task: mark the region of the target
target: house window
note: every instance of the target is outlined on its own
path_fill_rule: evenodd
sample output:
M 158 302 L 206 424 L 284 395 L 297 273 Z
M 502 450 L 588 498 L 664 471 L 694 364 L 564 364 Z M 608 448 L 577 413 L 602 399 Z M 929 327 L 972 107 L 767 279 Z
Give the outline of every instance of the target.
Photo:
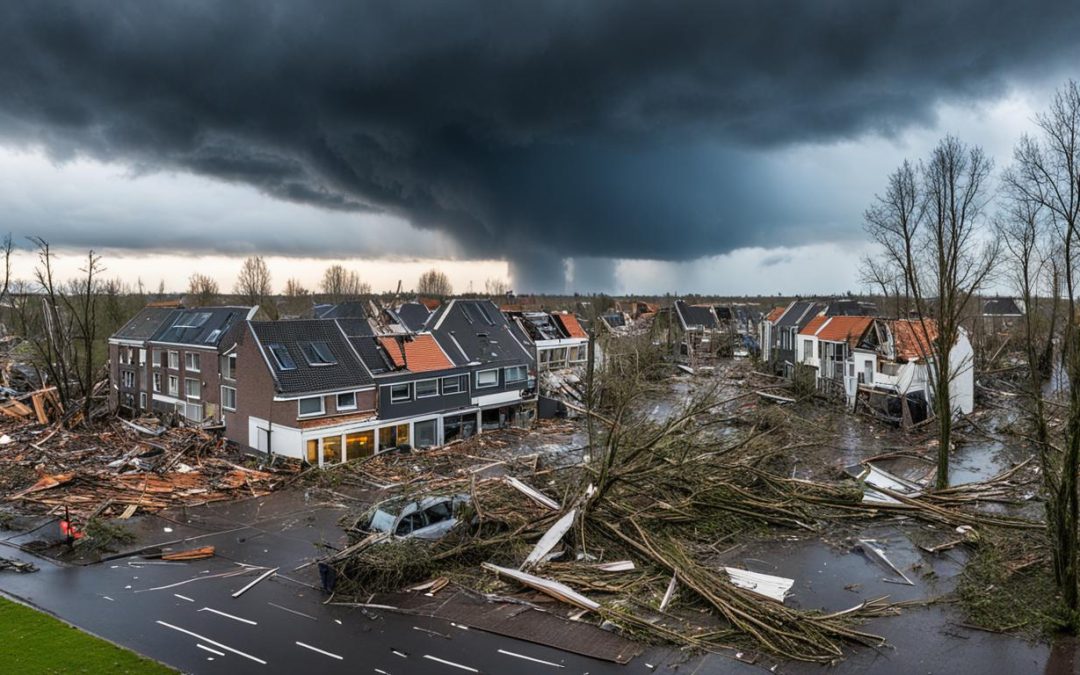
M 498 369 L 493 369 L 489 370 L 479 371 L 476 374 L 476 388 L 488 388 L 498 386 L 499 382 L 499 374 Z
M 179 369 L 179 351 L 168 351 L 168 368 L 174 370 Z
M 322 442 L 322 462 L 325 464 L 335 464 L 341 462 L 342 438 L 340 435 L 323 437 Z
M 346 460 L 351 460 L 372 455 L 375 447 L 375 436 L 374 431 L 370 430 L 346 435 L 345 440 Z
M 442 378 L 442 394 L 444 395 L 460 393 L 464 390 L 465 384 L 462 376 L 456 376 L 446 377 Z
M 161 350 L 155 349 L 152 352 L 152 367 L 160 367 L 161 363 Z
M 405 446 L 409 444 L 409 424 L 400 424 L 400 425 L 384 427 L 379 429 L 379 444 L 380 450 L 385 450 L 397 447 Z
M 229 354 L 231 355 L 221 357 L 220 366 L 222 378 L 232 380 L 236 379 L 236 368 L 237 358 L 236 354 Z
M 803 362 L 808 361 L 813 355 L 813 346 L 811 340 L 805 340 L 802 342 L 803 346 Z
M 415 447 L 420 448 L 425 448 L 433 446 L 437 444 L 437 420 L 433 419 L 420 422 L 414 423 L 414 433 Z
M 411 400 L 411 384 L 404 383 L 400 384 L 391 385 L 391 402 L 401 402 Z
M 153 373 L 153 392 L 160 392 L 161 390 L 162 377 L 160 373 Z
M 301 350 L 308 364 L 312 366 L 324 366 L 333 365 L 337 363 L 326 342 L 322 341 L 300 342 Z
M 168 394 L 175 397 L 179 395 L 179 380 L 178 376 L 170 375 L 168 379 Z
M 139 349 L 138 356 L 139 357 L 138 364 L 139 366 L 145 365 L 146 359 L 146 349 Z
M 505 368 L 505 380 L 507 384 L 525 381 L 528 375 L 526 366 L 515 366 Z
M 133 371 L 122 371 L 121 374 L 122 386 L 129 389 L 134 388 L 134 383 L 135 379 Z
M 356 395 L 354 391 L 337 395 L 336 407 L 338 411 L 347 410 L 353 410 L 357 408 Z
M 198 379 L 188 378 L 185 381 L 185 391 L 188 398 L 197 399 L 201 398 L 201 383 Z
M 276 362 L 280 370 L 292 370 L 296 369 L 296 364 L 285 345 L 278 343 L 268 344 L 268 348 Z
M 236 389 L 232 387 L 222 386 L 221 389 L 221 402 L 222 408 L 232 411 L 236 411 Z
M 200 354 L 192 352 L 185 352 L 185 368 L 187 371 L 198 372 L 200 371 L 200 365 L 201 361 Z
M 209 334 L 204 341 L 205 344 L 214 344 L 218 338 L 222 335 L 223 331 L 222 329 L 213 329 Z
M 307 416 L 320 415 L 324 413 L 324 401 L 322 396 L 314 397 L 304 398 L 298 399 L 298 410 L 299 416 Z
M 140 392 L 140 408 L 145 410 L 147 407 L 147 394 L 144 392 Z
M 438 380 L 435 379 L 423 380 L 415 382 L 416 398 L 424 398 L 437 396 L 439 392 Z

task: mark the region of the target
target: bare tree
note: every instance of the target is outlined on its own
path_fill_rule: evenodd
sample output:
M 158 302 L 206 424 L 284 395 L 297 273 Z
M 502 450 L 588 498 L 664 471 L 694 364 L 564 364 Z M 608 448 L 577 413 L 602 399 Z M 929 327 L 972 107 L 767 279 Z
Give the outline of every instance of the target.
M 206 275 L 199 273 L 193 273 L 189 278 L 188 295 L 192 296 L 197 306 L 205 306 L 213 304 L 218 298 L 220 291 L 218 283 L 212 278 Z
M 244 260 L 234 288 L 235 292 L 243 297 L 247 305 L 262 305 L 272 293 L 270 272 L 262 256 L 251 256 Z
M 309 292 L 298 279 L 290 278 L 286 282 L 283 292 L 284 297 L 292 299 L 305 297 L 310 294 Z
M 343 266 L 335 264 L 326 269 L 320 285 L 329 302 L 340 302 L 356 298 L 362 295 L 370 294 L 371 290 L 370 285 L 361 281 L 359 275 L 354 271 L 346 270 Z
M 1077 318 L 1076 269 L 1075 251 L 1080 221 L 1080 86 L 1071 80 L 1054 95 L 1049 111 L 1036 116 L 1040 138 L 1023 137 L 1014 151 L 1014 163 L 1004 178 L 1014 199 L 1027 202 L 1044 212 L 1050 225 L 1048 249 L 1060 254 L 1060 278 L 1063 284 L 1066 310 L 1063 314 L 1061 357 L 1069 382 L 1061 448 L 1054 448 L 1048 441 L 1042 451 L 1044 484 L 1047 494 L 1045 507 L 1050 538 L 1055 579 L 1062 593 L 1063 600 L 1074 617 L 1080 606 L 1078 587 L 1078 524 L 1080 520 L 1080 498 L 1078 494 L 1077 475 L 1080 470 L 1080 386 L 1080 323 Z
M 907 160 L 890 176 L 887 189 L 865 213 L 865 229 L 881 249 L 880 263 L 904 280 L 906 294 L 912 299 L 921 330 L 921 346 L 929 363 L 931 405 L 937 421 L 939 446 L 936 485 L 940 490 L 948 486 L 948 469 L 954 412 L 951 394 L 953 380 L 975 364 L 953 362 L 953 350 L 963 330 L 961 325 L 973 297 L 986 283 L 994 267 L 997 250 L 996 241 L 985 242 L 981 237 L 984 210 L 988 200 L 987 182 L 993 165 L 979 147 L 970 147 L 951 136 L 942 140 L 918 170 Z
M 418 294 L 439 297 L 446 297 L 452 295 L 453 289 L 450 281 L 447 275 L 438 269 L 432 268 L 421 275 L 418 282 L 416 291 Z
M 486 295 L 494 297 L 497 296 L 506 296 L 511 290 L 509 285 L 505 280 L 493 277 L 487 279 L 484 283 Z

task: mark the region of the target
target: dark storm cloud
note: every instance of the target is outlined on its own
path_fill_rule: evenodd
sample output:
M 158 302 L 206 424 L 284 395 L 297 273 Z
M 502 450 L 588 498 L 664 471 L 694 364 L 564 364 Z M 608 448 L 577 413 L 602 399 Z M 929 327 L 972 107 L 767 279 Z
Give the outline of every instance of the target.
M 771 230 L 787 225 L 791 214 L 776 206 L 754 153 L 795 143 L 829 141 L 931 122 L 938 101 L 993 97 L 1013 80 L 1039 74 L 1075 59 L 1080 14 L 1073 4 L 958 0 L 947 2 L 623 2 L 277 2 L 255 1 L 153 3 L 141 1 L 83 0 L 76 2 L 8 2 L 0 6 L 0 133 L 11 142 L 42 144 L 58 158 L 82 153 L 147 169 L 183 170 L 256 187 L 274 197 L 329 209 L 383 212 L 450 233 L 473 255 L 506 256 L 535 277 L 544 276 L 528 259 L 534 249 L 539 260 L 584 256 L 684 259 L 772 241 Z M 327 241 L 327 252 L 348 251 L 348 243 Z M 138 247 L 140 233 L 128 233 L 129 246 Z

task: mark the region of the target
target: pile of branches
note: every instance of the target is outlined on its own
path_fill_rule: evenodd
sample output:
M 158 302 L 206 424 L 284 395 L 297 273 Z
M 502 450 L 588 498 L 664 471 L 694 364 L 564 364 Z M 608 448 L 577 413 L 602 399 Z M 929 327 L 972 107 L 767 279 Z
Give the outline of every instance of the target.
M 783 531 L 820 531 L 841 519 L 866 519 L 895 512 L 878 504 L 864 504 L 862 487 L 855 481 L 820 483 L 788 477 L 800 447 L 828 441 L 803 425 L 785 425 L 772 414 L 759 416 L 747 409 L 744 395 L 721 400 L 716 389 L 694 394 L 682 410 L 665 421 L 654 423 L 635 414 L 635 396 L 627 396 L 616 408 L 594 415 L 600 424 L 589 462 L 581 466 L 522 478 L 543 491 L 559 508 L 544 507 L 499 479 L 471 483 L 473 511 L 444 539 L 410 548 L 409 555 L 425 559 L 425 573 L 442 575 L 482 592 L 506 594 L 521 586 L 483 572 L 480 562 L 517 569 L 536 552 L 532 548 L 566 515 L 574 521 L 555 549 L 523 567 L 575 591 L 595 596 L 596 607 L 572 598 L 566 601 L 620 627 L 631 635 L 710 650 L 733 646 L 757 647 L 784 658 L 828 664 L 842 657 L 845 643 L 880 645 L 883 639 L 858 630 L 859 621 L 898 611 L 883 599 L 871 600 L 836 614 L 799 610 L 734 584 L 725 569 L 713 564 L 720 542 L 765 526 Z M 927 522 L 1027 527 L 1027 521 L 980 513 L 972 506 L 977 489 L 967 488 L 935 497 L 906 498 L 896 508 Z M 372 591 L 374 579 L 366 578 L 362 565 L 339 561 L 339 572 L 358 590 Z M 737 437 L 716 435 L 714 427 L 738 412 L 746 419 Z M 627 561 L 611 570 L 600 565 L 616 561 Z M 393 550 L 398 544 L 381 542 L 376 546 Z M 394 557 L 389 551 L 372 555 Z

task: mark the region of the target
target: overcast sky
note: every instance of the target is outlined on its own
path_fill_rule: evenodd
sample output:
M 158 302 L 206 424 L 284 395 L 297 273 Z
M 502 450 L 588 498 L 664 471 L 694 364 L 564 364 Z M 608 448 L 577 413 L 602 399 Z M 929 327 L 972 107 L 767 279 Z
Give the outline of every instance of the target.
M 265 254 L 279 286 L 292 275 L 313 286 L 330 260 L 354 266 L 377 290 L 412 284 L 422 270 L 435 264 L 449 272 L 458 291 L 482 290 L 485 278 L 510 278 L 518 291 L 701 292 L 731 294 L 826 293 L 857 289 L 857 258 L 867 250 L 861 214 L 897 163 L 922 157 L 947 132 L 984 147 L 1003 168 L 1017 139 L 1080 62 L 1080 14 L 1070 2 L 756 2 L 602 2 L 271 2 L 267 0 L 163 3 L 82 0 L 67 3 L 7 2 L 0 7 L 0 226 L 20 237 L 39 234 L 63 251 L 102 250 L 112 275 L 180 289 L 191 271 L 209 272 L 229 288 L 244 255 Z M 73 253 L 61 261 L 67 270 L 78 266 Z

